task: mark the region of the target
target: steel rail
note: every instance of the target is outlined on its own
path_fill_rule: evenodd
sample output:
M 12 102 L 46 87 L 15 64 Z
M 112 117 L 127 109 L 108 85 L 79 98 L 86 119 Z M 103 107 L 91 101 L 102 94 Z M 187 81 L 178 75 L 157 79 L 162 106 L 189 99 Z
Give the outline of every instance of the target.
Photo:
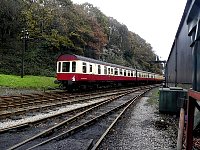
M 49 103 L 47 102 L 52 103 L 55 101 L 65 100 L 70 99 L 74 99 L 80 97 L 93 96 L 91 95 L 104 94 L 105 92 L 106 91 L 99 91 L 101 92 L 96 92 L 84 94 L 78 94 L 80 93 L 73 95 L 60 92 L 54 93 L 49 93 L 37 94 L 29 95 L 11 96 L 6 96 L 0 97 L 0 108 L 4 108 L 0 110 L 3 110 L 6 112 L 8 111 L 5 109 L 12 108 L 23 108 L 23 106 L 27 106 L 28 104 L 32 106 L 34 104 L 36 105 L 44 103 L 42 102 Z M 110 90 L 106 92 L 108 92 L 111 93 L 119 91 L 117 90 Z M 125 91 L 130 89 L 130 88 L 128 89 L 120 89 L 121 91 Z M 3 113 L 2 111 L 0 112 Z M 63 94 L 60 94 L 61 93 Z M 38 101 L 39 100 L 41 101 Z
M 93 110 L 98 107 L 109 102 L 110 101 L 112 101 L 125 95 L 131 92 L 126 92 L 126 93 L 116 97 L 112 99 L 106 101 L 102 103 L 88 109 L 82 112 L 81 112 L 74 116 L 54 126 L 34 136 L 13 146 L 9 148 L 9 150 L 17 148 L 37 138 L 49 133 L 58 128 L 64 125 L 65 124 L 66 124 L 73 121 L 74 120 L 75 120 L 79 117 L 87 113 L 92 110 Z M 136 89 L 132 90 L 135 91 L 135 90 Z
M 137 96 L 129 100 L 123 104 L 121 104 L 121 105 L 114 108 L 105 113 L 98 116 L 97 117 L 90 120 L 82 124 L 62 133 L 47 140 L 33 146 L 27 149 L 28 150 L 34 149 L 35 148 L 39 146 L 41 146 L 50 142 L 54 140 L 57 140 L 65 138 L 79 130 L 84 128 L 94 123 L 101 118 L 104 117 L 109 114 L 121 108 L 126 107 L 133 101 L 138 98 L 138 94 Z M 103 140 L 101 139 L 101 140 L 97 142 L 99 143 Z M 101 138 L 103 138 L 102 136 Z M 98 146 L 97 144 L 96 146 Z
M 122 111 L 116 118 L 112 123 L 103 134 L 91 149 L 92 150 L 96 150 L 99 146 L 103 140 L 113 127 L 119 119 L 130 106 L 139 98 L 148 91 L 151 89 L 148 89 L 148 90 L 141 94 L 133 98 L 131 101 Z
M 54 115 L 42 118 L 34 121 L 30 121 L 25 123 L 10 127 L 6 128 L 0 129 L 0 134 L 4 132 L 8 132 L 6 131 L 11 130 L 24 127 L 30 126 L 36 123 L 41 122 L 45 120 L 60 116 L 61 115 L 69 113 L 72 113 L 77 111 L 81 111 L 82 109 L 86 109 L 90 107 L 95 106 L 95 105 L 103 103 L 105 101 L 107 101 L 107 99 L 103 101 L 99 101 L 95 103 L 89 104 L 85 106 L 80 107 L 70 110 L 65 111 Z M 115 94 L 113 95 L 111 96 L 113 96 L 117 95 Z M 109 99 L 110 99 L 110 97 L 106 97 Z M 122 94 L 121 92 L 120 94 Z
M 38 106 L 35 106 L 27 108 L 24 109 L 24 108 L 19 109 L 15 111 L 10 112 L 0 113 L 0 118 L 4 118 L 9 117 L 12 115 L 20 115 L 24 113 L 26 113 L 32 111 L 39 111 L 37 110 L 52 108 L 65 105 L 72 104 L 79 102 L 83 102 L 88 100 L 104 97 L 106 97 L 110 95 L 114 95 L 119 94 L 119 93 L 119 90 L 118 93 L 115 91 L 117 93 L 105 93 L 107 94 L 100 92 L 105 95 L 101 96 L 103 95 L 99 95 L 100 93 L 96 93 L 95 95 L 95 93 L 91 95 L 90 93 L 89 95 L 87 94 L 86 96 L 89 96 L 85 98 L 84 95 L 81 95 L 81 97 L 79 96 L 74 98 L 81 98 L 76 100 L 71 99 L 67 99 L 60 102 L 47 104 L 42 106 L 36 107 Z M 123 91 L 120 91 L 121 92 L 123 93 L 125 90 L 121 90 Z M 63 99 L 66 97 L 62 98 Z M 92 97 L 93 96 L 95 97 Z
M 82 115 L 89 111 L 94 109 L 95 108 L 99 107 L 101 105 L 97 106 L 96 106 L 93 108 L 88 109 L 88 111 L 83 112 L 80 114 L 78 114 L 78 115 L 68 119 L 67 121 L 60 123 L 60 124 L 53 127 L 31 138 L 26 140 L 11 147 L 10 149 L 14 149 L 23 145 L 45 134 L 51 133 L 54 129 L 59 127 L 62 126 L 68 122 L 72 121 L 70 120 L 74 120 L 80 115 Z M 45 143 L 60 137 L 60 136 L 65 135 L 69 133 L 70 133 L 74 132 L 82 127 L 87 125 L 91 123 L 92 121 L 100 118 L 117 109 L 118 109 L 127 104 L 127 102 L 123 104 L 114 108 L 111 110 L 89 121 L 88 121 L 85 123 L 81 125 L 75 127 L 69 130 L 68 131 L 54 137 L 50 139 L 39 144 L 39 145 L 41 144 L 45 144 Z M 133 92 L 137 91 L 139 90 L 133 90 Z M 120 96 L 121 97 L 127 94 L 122 94 L 124 95 Z

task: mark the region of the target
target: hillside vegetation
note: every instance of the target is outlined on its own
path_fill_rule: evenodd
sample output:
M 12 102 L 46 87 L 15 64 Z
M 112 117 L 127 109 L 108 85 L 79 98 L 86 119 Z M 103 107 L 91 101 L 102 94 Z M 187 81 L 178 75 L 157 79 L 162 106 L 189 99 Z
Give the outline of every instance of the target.
M 54 76 L 55 72 L 56 60 L 59 55 L 64 53 L 81 55 L 109 62 L 154 72 L 159 73 L 161 72 L 160 65 L 152 64 L 150 62 L 155 60 L 156 56 L 152 49 L 151 45 L 135 33 L 129 31 L 127 27 L 116 20 L 103 14 L 99 9 L 88 3 L 80 5 L 73 4 L 70 0 L 1 0 L 0 9 L 0 73 L 20 75 L 21 65 L 21 54 L 24 47 L 23 41 L 20 37 L 24 36 L 22 32 L 23 28 L 27 29 L 29 34 L 28 47 L 25 53 L 25 75 L 35 75 Z

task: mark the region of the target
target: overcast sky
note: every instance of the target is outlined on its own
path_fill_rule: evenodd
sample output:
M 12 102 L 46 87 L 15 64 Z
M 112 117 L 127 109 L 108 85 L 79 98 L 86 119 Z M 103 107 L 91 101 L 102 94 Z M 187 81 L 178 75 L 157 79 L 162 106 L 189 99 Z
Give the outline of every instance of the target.
M 75 3 L 82 4 L 80 3 L 88 2 L 99 8 L 106 16 L 109 16 L 114 18 L 120 22 L 126 25 L 130 31 L 135 32 L 152 45 L 154 51 L 157 55 L 161 57 L 162 60 L 167 60 L 177 30 L 184 10 L 185 5 L 187 0 L 71 0 Z

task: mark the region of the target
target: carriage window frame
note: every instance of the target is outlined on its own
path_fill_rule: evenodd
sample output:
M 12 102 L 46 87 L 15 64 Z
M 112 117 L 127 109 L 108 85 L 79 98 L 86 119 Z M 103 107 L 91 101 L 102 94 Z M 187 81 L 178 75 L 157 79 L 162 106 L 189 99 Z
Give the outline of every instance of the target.
M 124 70 L 120 69 L 120 75 L 123 75 L 123 71 Z
M 108 71 L 109 76 L 111 73 L 111 68 L 109 66 Z
M 90 74 L 92 72 L 93 68 L 92 69 L 92 64 L 90 64 Z
M 98 74 L 101 74 L 101 65 L 98 65 Z
M 76 61 L 72 62 L 72 72 L 76 72 L 76 62 L 74 62 Z
M 111 68 L 111 74 L 114 74 L 114 70 L 115 69 Z
M 131 75 L 133 78 L 133 71 L 131 71 Z
M 58 72 L 61 72 L 61 62 L 58 62 Z
M 119 75 L 119 73 L 118 68 L 115 68 L 114 71 L 114 75 Z
M 104 66 L 104 74 L 107 75 L 107 66 Z
M 70 72 L 70 62 L 62 62 L 62 72 Z
M 83 73 L 87 73 L 87 65 L 84 61 L 82 64 L 82 71 Z
M 124 76 L 126 76 L 126 70 L 124 70 Z

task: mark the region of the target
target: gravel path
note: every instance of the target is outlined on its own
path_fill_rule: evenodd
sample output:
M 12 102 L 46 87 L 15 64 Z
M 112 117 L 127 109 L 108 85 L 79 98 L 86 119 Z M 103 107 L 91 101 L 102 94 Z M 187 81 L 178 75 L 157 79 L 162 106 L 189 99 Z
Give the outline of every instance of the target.
M 141 99 L 138 103 L 127 111 L 125 115 L 121 118 L 119 123 L 117 123 L 115 127 L 102 144 L 99 149 L 118 150 L 162 150 L 166 149 L 167 150 L 176 149 L 177 129 L 178 121 L 175 116 L 170 116 L 159 114 L 158 109 L 158 104 L 153 102 L 149 101 L 149 97 L 153 93 L 149 92 L 146 96 Z M 157 90 L 158 93 L 158 89 Z

